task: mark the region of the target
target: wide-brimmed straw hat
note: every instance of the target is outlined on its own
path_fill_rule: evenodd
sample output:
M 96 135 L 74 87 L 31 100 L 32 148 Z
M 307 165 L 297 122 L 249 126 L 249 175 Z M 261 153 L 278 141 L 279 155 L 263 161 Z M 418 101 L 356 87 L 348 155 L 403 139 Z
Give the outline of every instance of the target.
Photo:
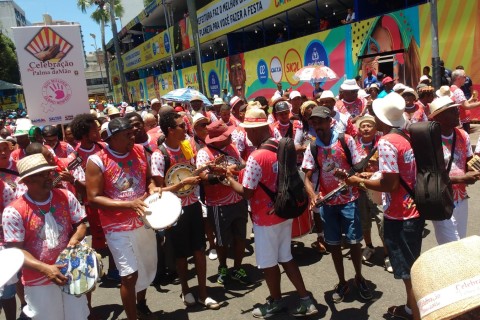
M 406 103 L 402 96 L 392 91 L 383 98 L 374 100 L 372 106 L 373 104 L 373 110 L 378 119 L 379 119 L 384 123 L 392 127 L 398 127 L 403 128 L 407 120 L 404 114 L 405 108 Z
M 452 99 L 447 96 L 442 96 L 444 97 L 437 98 L 432 101 L 429 105 L 430 115 L 429 113 L 428 119 L 432 119 L 437 115 L 446 110 L 452 108 L 457 107 L 460 105 L 455 103 L 454 103 Z
M 453 319 L 480 306 L 480 275 L 479 271 L 480 261 L 480 236 L 472 236 L 458 241 L 455 241 L 435 247 L 425 252 L 416 260 L 411 269 L 411 279 L 414 293 L 420 312 L 421 320 L 434 320 Z
M 18 171 L 20 176 L 20 182 L 26 177 L 42 172 L 52 170 L 57 167 L 49 165 L 44 156 L 40 153 L 27 156 L 18 161 L 17 166 Z
M 240 126 L 244 128 L 255 128 L 269 125 L 267 117 L 265 113 L 262 109 L 258 108 L 252 108 L 246 110 L 244 121 L 243 123 L 240 123 Z
M 214 122 L 213 122 L 207 126 L 207 128 L 208 134 L 204 141 L 208 144 L 215 142 L 222 142 L 228 139 L 235 128 L 234 126 L 227 126 L 222 120 L 218 120 Z

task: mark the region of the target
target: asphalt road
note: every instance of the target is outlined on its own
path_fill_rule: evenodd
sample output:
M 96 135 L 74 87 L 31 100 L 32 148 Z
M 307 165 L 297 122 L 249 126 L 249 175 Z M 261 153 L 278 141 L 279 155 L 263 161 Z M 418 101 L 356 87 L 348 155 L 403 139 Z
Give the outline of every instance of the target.
M 293 249 L 294 258 L 299 265 L 307 288 L 312 294 L 317 303 L 318 314 L 309 319 L 359 320 L 370 319 L 391 319 L 386 313 L 388 307 L 392 305 L 404 304 L 406 300 L 403 283 L 394 279 L 392 274 L 384 271 L 381 244 L 375 226 L 372 235 L 376 253 L 370 262 L 364 263 L 362 271 L 374 292 L 374 298 L 370 301 L 366 302 L 361 299 L 353 283 L 354 272 L 348 250 L 343 250 L 346 275 L 351 283 L 351 291 L 342 303 L 334 304 L 331 300 L 333 286 L 338 282 L 330 255 L 319 255 L 310 246 L 315 239 L 313 233 L 298 239 Z M 147 301 L 150 308 L 154 313 L 153 319 L 197 320 L 202 319 L 252 319 L 251 311 L 256 304 L 263 303 L 268 295 L 268 290 L 261 273 L 255 267 L 254 246 L 250 240 L 244 261 L 245 268 L 254 282 L 251 286 L 245 287 L 232 283 L 224 287 L 215 283 L 218 261 L 207 260 L 207 282 L 210 296 L 223 304 L 219 311 L 207 310 L 199 306 L 186 309 L 180 298 L 181 289 L 178 284 L 165 285 L 160 288 L 150 287 L 147 293 Z M 102 282 L 93 294 L 94 313 L 101 319 L 125 319 L 118 286 Z M 470 196 L 469 204 L 470 205 L 468 235 L 480 234 L 480 221 L 478 209 L 480 205 L 480 191 L 478 184 L 467 188 Z M 282 288 L 285 303 L 292 309 L 297 305 L 298 298 L 292 285 L 283 272 L 282 274 Z M 436 245 L 432 224 L 427 222 L 424 233 L 422 253 Z M 471 136 L 472 144 L 476 144 L 480 129 L 480 125 L 474 125 Z M 189 283 L 196 294 L 197 284 L 192 271 Z M 287 311 L 283 314 L 274 317 L 274 319 L 294 319 Z M 229 259 L 230 266 L 234 263 Z M 194 264 L 189 264 L 191 270 Z M 1 314 L 0 319 L 5 319 Z

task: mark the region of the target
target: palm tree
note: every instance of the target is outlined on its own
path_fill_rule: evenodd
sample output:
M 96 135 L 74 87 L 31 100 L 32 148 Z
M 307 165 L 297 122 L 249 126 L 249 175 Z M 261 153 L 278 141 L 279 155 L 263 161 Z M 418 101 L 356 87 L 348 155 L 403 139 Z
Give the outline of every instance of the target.
M 95 21 L 100 24 L 101 28 L 102 45 L 102 49 L 104 53 L 105 64 L 107 76 L 109 80 L 109 65 L 107 59 L 105 40 L 105 22 L 110 19 L 113 41 L 114 41 L 115 55 L 119 69 L 120 78 L 122 90 L 122 97 L 123 101 L 128 101 L 127 88 L 124 72 L 123 59 L 122 61 L 120 45 L 117 35 L 116 17 L 121 17 L 124 12 L 123 6 L 121 4 L 120 0 L 77 0 L 77 7 L 85 14 L 88 7 L 96 5 L 97 9 L 92 14 L 91 18 Z M 110 80 L 109 82 L 109 90 L 110 88 Z M 109 8 L 115 8 L 112 10 Z

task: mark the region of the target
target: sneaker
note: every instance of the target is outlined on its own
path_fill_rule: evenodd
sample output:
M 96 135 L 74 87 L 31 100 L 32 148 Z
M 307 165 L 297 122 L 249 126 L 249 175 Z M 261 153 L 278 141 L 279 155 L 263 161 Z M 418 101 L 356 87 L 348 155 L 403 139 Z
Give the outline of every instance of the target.
M 196 305 L 197 302 L 195 298 L 192 293 L 188 293 L 185 295 L 182 293 L 180 296 L 185 306 L 190 307 Z
M 237 281 L 245 285 L 249 284 L 250 282 L 248 276 L 246 272 L 243 268 L 238 268 L 232 272 L 231 277 L 232 279 Z
M 365 279 L 363 277 L 358 281 L 356 278 L 355 282 L 359 292 L 360 296 L 365 300 L 369 300 L 373 298 L 372 292 L 367 283 Z
M 312 299 L 308 298 L 309 299 L 301 299 L 299 306 L 296 309 L 292 314 L 295 317 L 300 317 L 313 315 L 317 313 L 318 313 L 318 311 L 315 306 Z
M 402 305 L 398 306 L 393 306 L 388 308 L 388 314 L 396 318 L 401 319 L 407 320 L 411 320 L 413 319 L 413 315 L 408 313 L 407 312 L 405 309 L 405 305 Z
M 368 246 L 366 246 L 363 250 L 362 257 L 363 261 L 366 261 L 370 259 L 375 252 L 375 249 Z
M 252 311 L 252 315 L 256 318 L 260 318 L 265 319 L 282 312 L 282 308 L 279 301 L 275 301 L 271 299 L 267 299 L 266 303 L 256 308 Z
M 219 266 L 218 270 L 218 274 L 217 283 L 224 285 L 227 277 L 228 275 L 228 271 L 227 267 L 225 267 Z
M 393 273 L 393 268 L 391 264 L 388 255 L 384 260 L 385 268 L 387 272 L 392 273 Z
M 218 256 L 217 257 L 217 253 L 216 249 L 211 249 L 209 252 L 208 258 L 211 260 L 216 260 Z
M 121 282 L 121 278 L 117 269 L 112 269 L 114 270 L 108 270 L 107 277 L 106 275 L 107 279 L 108 280 L 117 282 Z
M 347 281 L 343 285 L 339 283 L 339 284 L 336 285 L 334 289 L 335 291 L 332 296 L 332 299 L 334 303 L 339 303 L 343 301 L 345 296 L 349 293 L 350 289 Z
M 20 306 L 20 314 L 17 320 L 31 320 L 31 318 L 26 315 L 23 310 L 23 307 L 27 306 L 25 305 L 27 304 Z
M 145 300 L 138 303 L 137 303 L 136 307 L 137 313 L 137 317 L 140 319 L 142 319 L 150 317 L 152 315 L 152 311 L 149 308 L 146 303 L 146 300 Z

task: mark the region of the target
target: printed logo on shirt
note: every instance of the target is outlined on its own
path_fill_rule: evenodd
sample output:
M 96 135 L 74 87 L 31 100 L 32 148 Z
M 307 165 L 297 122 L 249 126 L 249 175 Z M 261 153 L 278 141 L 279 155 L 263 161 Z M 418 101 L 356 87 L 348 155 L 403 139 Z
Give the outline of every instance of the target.
M 272 165 L 272 169 L 274 173 L 278 173 L 278 161 L 277 161 Z
M 407 163 L 412 163 L 414 160 L 414 154 L 412 149 L 409 149 L 411 150 L 406 151 L 404 155 L 404 162 Z

